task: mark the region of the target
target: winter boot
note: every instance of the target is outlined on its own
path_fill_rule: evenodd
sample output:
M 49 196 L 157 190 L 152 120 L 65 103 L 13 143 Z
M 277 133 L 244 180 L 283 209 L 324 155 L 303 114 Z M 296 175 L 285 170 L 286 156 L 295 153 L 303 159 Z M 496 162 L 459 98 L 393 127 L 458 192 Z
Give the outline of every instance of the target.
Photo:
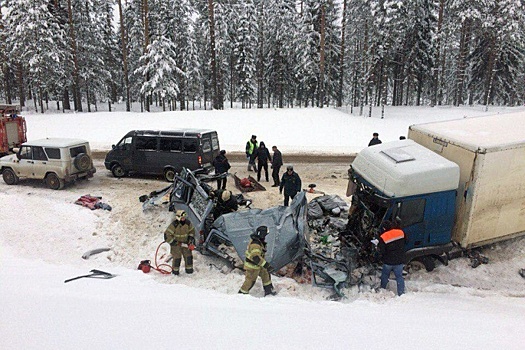
M 270 285 L 264 286 L 264 296 L 273 295 L 271 296 L 278 294 L 273 290 L 273 286 L 271 283 Z
M 176 276 L 180 275 L 179 274 L 179 271 L 172 270 L 172 272 L 171 273 Z

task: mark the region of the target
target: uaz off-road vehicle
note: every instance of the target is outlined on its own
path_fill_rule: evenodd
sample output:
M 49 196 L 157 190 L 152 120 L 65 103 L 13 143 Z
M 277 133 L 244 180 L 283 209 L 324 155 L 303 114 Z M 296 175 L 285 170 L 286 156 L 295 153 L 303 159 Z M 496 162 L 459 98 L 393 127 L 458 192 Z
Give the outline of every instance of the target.
M 17 184 L 20 178 L 37 179 L 43 179 L 49 188 L 57 190 L 63 188 L 65 184 L 79 179 L 92 177 L 96 170 L 93 165 L 89 144 L 87 141 L 79 139 L 55 138 L 48 138 L 24 143 L 15 154 L 0 158 L 0 171 L 6 184 L 11 185 Z

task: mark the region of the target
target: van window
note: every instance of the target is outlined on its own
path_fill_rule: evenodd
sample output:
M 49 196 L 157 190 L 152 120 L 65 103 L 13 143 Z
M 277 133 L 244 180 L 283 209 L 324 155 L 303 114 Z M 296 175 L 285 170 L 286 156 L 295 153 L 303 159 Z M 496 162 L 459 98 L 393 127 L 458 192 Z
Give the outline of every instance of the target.
M 61 159 L 60 153 L 60 149 L 58 148 L 45 148 L 45 152 L 46 152 L 49 159 Z
M 209 139 L 202 139 L 202 151 L 206 153 L 211 151 L 211 144 Z
M 424 213 L 426 201 L 425 199 L 418 199 L 397 203 L 397 207 L 394 211 L 393 219 L 399 217 L 401 221 L 401 226 L 406 227 L 423 221 L 424 217 Z
M 212 149 L 214 150 L 218 150 L 219 148 L 219 143 L 217 134 L 213 134 L 211 135 Z
M 127 150 L 130 149 L 130 146 L 132 142 L 132 137 L 130 136 L 131 137 L 127 137 L 121 140 L 117 145 L 119 148 Z
M 139 150 L 152 151 L 156 151 L 157 147 L 157 140 L 156 138 L 148 137 L 136 137 L 136 149 Z
M 33 148 L 33 159 L 36 160 L 48 160 L 43 148 L 43 147 L 36 146 L 34 147 Z
M 197 151 L 197 140 L 195 139 L 185 139 L 183 142 L 183 152 L 188 153 L 196 153 Z
M 178 139 L 166 138 L 161 138 L 160 141 L 160 149 L 161 151 L 170 152 L 181 152 L 182 150 L 182 140 Z
M 70 154 L 72 158 L 75 158 L 78 154 L 83 153 L 87 153 L 87 150 L 85 145 L 81 145 L 83 146 L 72 147 L 70 150 Z

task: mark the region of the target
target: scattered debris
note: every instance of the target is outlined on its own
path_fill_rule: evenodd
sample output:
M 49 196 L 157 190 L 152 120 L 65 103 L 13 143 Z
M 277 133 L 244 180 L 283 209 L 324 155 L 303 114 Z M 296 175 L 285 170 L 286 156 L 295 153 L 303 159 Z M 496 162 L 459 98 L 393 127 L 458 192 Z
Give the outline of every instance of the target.
M 484 264 L 488 264 L 489 260 L 488 258 L 480 254 L 479 251 L 475 250 L 468 250 L 467 252 L 467 256 L 470 260 L 471 266 L 473 268 L 477 268 L 479 265 Z
M 521 277 L 525 278 L 525 269 L 523 268 L 519 270 L 519 273 Z
M 115 277 L 116 277 L 116 275 L 106 272 L 100 270 L 92 269 L 94 270 L 90 270 L 91 274 L 87 275 L 78 276 L 70 279 L 65 280 L 64 283 L 65 283 L 82 278 L 90 278 L 105 279 L 109 279 Z
M 316 184 L 310 184 L 308 185 L 309 189 L 307 190 L 305 189 L 304 191 L 308 192 L 306 193 L 316 194 L 320 194 L 325 195 L 325 192 L 320 191 L 316 190 L 315 191 Z
M 111 206 L 105 203 L 101 202 L 102 197 L 97 196 L 97 197 L 89 195 L 84 195 L 82 196 L 74 202 L 75 204 L 83 206 L 88 208 L 92 210 L 98 209 L 102 209 L 110 211 L 113 210 Z
M 96 248 L 98 249 L 93 249 L 85 252 L 82 256 L 82 258 L 88 260 L 90 256 L 101 253 L 101 252 L 105 252 L 110 250 L 110 248 Z
M 143 211 L 156 206 L 169 203 L 169 196 L 174 185 L 172 184 L 160 190 L 151 192 L 149 195 L 141 195 L 138 200 L 142 203 Z

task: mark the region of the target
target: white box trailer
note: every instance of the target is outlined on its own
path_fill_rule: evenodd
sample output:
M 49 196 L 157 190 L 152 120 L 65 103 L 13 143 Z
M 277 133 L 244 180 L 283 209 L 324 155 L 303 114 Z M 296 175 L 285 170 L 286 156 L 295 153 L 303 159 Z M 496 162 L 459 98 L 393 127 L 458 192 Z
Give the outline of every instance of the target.
M 460 169 L 460 180 L 456 202 L 456 218 L 452 238 L 464 248 L 471 248 L 510 238 L 525 233 L 525 112 L 505 114 L 415 125 L 410 126 L 408 136 L 409 138 L 459 165 Z

